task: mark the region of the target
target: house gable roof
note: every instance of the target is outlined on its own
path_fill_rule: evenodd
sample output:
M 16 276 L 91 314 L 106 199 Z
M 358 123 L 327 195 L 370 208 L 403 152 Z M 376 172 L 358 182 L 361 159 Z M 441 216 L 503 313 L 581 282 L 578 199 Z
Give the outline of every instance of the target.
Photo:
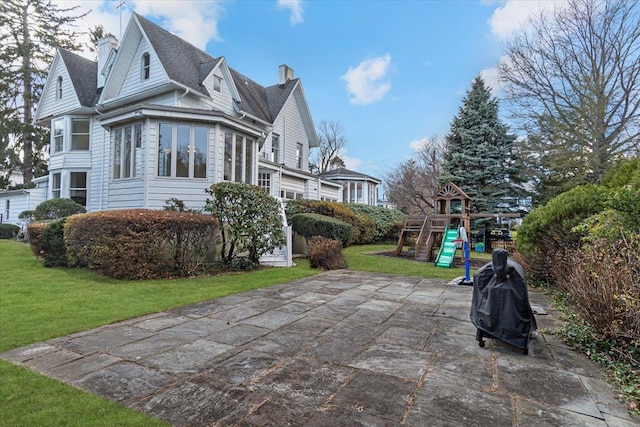
M 326 172 L 321 174 L 322 177 L 328 179 L 337 179 L 348 180 L 352 179 L 359 180 L 367 180 L 372 181 L 379 184 L 382 181 L 372 176 L 349 170 L 345 168 L 338 168 Z
M 214 57 L 199 49 L 177 36 L 167 31 L 138 14 L 134 13 L 134 17 L 138 22 L 157 55 L 170 80 L 181 84 L 202 94 L 209 95 L 201 84 L 204 79 L 213 69 L 218 62 Z
M 216 58 L 201 50 L 140 15 L 133 12 L 132 19 L 124 34 L 121 49 L 133 34 L 132 26 L 135 21 L 142 37 L 146 37 L 170 81 L 190 89 L 195 93 L 209 97 L 210 93 L 202 83 L 215 69 L 219 69 L 226 76 L 235 102 L 235 107 L 238 112 L 244 112 L 253 117 L 268 123 L 273 123 L 295 91 L 298 103 L 309 139 L 311 148 L 317 146 L 317 137 L 299 79 L 292 79 L 281 85 L 277 84 L 266 88 L 228 66 L 224 57 Z M 113 67 L 119 66 L 119 59 L 116 57 Z M 108 77 L 105 88 L 112 83 Z
M 76 94 L 81 105 L 87 107 L 93 107 L 97 100 L 99 94 L 97 88 L 97 62 L 87 59 L 64 49 L 59 49 L 60 55 L 65 64 Z

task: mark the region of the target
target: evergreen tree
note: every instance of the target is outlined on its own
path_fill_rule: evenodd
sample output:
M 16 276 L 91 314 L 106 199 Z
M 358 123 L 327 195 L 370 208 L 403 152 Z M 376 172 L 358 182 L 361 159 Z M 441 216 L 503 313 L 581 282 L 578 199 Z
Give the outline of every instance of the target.
M 478 212 L 496 212 L 499 204 L 506 202 L 505 197 L 514 195 L 514 190 L 510 181 L 516 178 L 517 169 L 512 158 L 512 149 L 516 137 L 508 132 L 508 128 L 498 117 L 498 101 L 491 95 L 482 78 L 478 76 L 474 80 L 471 88 L 463 100 L 463 104 L 451 124 L 450 131 L 446 138 L 446 148 L 443 172 L 440 177 L 440 184 L 450 181 L 457 185 L 471 197 L 474 210 Z
M 47 67 L 52 61 L 55 48 L 64 48 L 70 50 L 78 50 L 74 34 L 71 29 L 73 22 L 85 15 L 73 16 L 68 14 L 77 8 L 60 8 L 48 0 L 3 0 L 0 4 L 0 78 L 0 130 L 3 136 L 12 134 L 15 145 L 13 149 L 22 155 L 22 170 L 25 184 L 29 184 L 36 173 L 43 173 L 46 169 L 42 164 L 45 160 L 49 138 L 48 130 L 33 124 L 33 115 L 47 75 Z

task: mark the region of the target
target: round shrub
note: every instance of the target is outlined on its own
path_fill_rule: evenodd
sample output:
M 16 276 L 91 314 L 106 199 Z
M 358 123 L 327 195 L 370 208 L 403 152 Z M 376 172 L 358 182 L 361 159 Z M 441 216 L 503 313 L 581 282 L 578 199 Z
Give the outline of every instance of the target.
M 77 214 L 86 212 L 86 210 L 79 204 L 70 199 L 60 198 L 51 199 L 41 203 L 35 208 L 34 215 L 34 219 L 38 221 L 49 220 L 53 220 L 68 217 Z
M 317 236 L 323 237 L 340 241 L 345 248 L 351 239 L 351 235 L 353 228 L 351 225 L 337 219 L 318 214 L 307 213 L 297 214 L 292 216 L 290 221 L 293 231 L 297 234 L 304 236 L 308 239 Z
M 340 241 L 318 236 L 309 239 L 309 252 L 308 257 L 311 267 L 326 270 L 345 269 L 347 266 L 342 253 L 342 245 Z
M 1 223 L 3 224 L 0 224 L 0 239 L 11 239 L 15 238 L 21 228 L 17 226 L 12 224 Z

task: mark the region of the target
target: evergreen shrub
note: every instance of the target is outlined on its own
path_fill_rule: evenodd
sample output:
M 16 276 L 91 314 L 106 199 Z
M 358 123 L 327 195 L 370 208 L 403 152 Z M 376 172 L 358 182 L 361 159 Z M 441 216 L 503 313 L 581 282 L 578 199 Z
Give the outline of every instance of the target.
M 604 187 L 592 185 L 585 185 L 576 187 L 550 200 L 547 204 L 535 209 L 525 217 L 522 224 L 518 230 L 517 248 L 526 260 L 533 280 L 541 280 L 549 283 L 553 283 L 552 271 L 556 259 L 562 257 L 566 250 L 573 250 L 578 249 L 585 234 L 576 227 L 589 217 L 603 210 L 607 202 L 608 190 Z
M 177 276 L 186 276 L 195 274 L 203 269 L 209 251 L 214 245 L 219 223 L 214 217 L 202 214 L 140 209 L 127 209 L 91 213 L 68 218 L 65 230 L 65 242 L 70 266 L 86 267 L 104 275 L 119 279 L 147 279 Z
M 404 219 L 406 215 L 402 212 L 398 210 L 381 207 L 362 204 L 350 204 L 346 205 L 353 211 L 358 214 L 363 214 L 368 216 L 373 222 L 375 226 L 375 230 L 372 237 L 372 242 L 378 242 L 397 241 L 399 234 L 402 229 Z
M 37 221 L 53 220 L 68 217 L 77 214 L 86 212 L 86 210 L 79 204 L 70 199 L 64 198 L 54 198 L 41 203 L 34 209 L 34 219 Z
M 361 218 L 345 204 L 336 202 L 322 201 L 303 199 L 292 200 L 287 202 L 286 211 L 287 220 L 290 220 L 293 215 L 301 213 L 313 213 L 331 217 L 346 223 L 352 225 L 352 232 L 349 243 L 360 242 L 360 235 L 363 231 L 367 235 L 367 228 L 371 227 L 372 223 L 363 224 Z
M 66 266 L 67 264 L 66 248 L 64 242 L 64 227 L 65 219 L 43 222 L 33 222 L 28 225 L 29 240 L 32 251 L 40 260 L 45 267 Z
M 291 216 L 290 221 L 293 231 L 297 234 L 304 236 L 308 239 L 318 236 L 340 241 L 345 248 L 351 240 L 352 231 L 353 229 L 352 225 L 334 218 L 323 215 L 311 213 L 302 213 Z
M 3 224 L 0 224 L 0 239 L 11 239 L 15 238 L 21 228 L 17 226 L 12 224 L 1 223 Z
M 317 268 L 325 270 L 345 269 L 347 266 L 342 253 L 342 244 L 340 241 L 318 236 L 310 239 L 308 243 L 309 247 L 308 259 L 312 268 Z
M 286 239 L 283 229 L 283 221 L 280 203 L 274 198 L 270 196 L 266 190 L 260 187 L 242 183 L 222 182 L 213 185 L 204 191 L 213 197 L 207 200 L 204 210 L 209 213 L 222 224 L 220 235 L 221 245 L 220 257 L 223 264 L 228 268 L 237 269 L 243 266 L 249 267 L 259 266 L 259 257 L 286 243 Z M 248 258 L 248 262 L 240 261 L 243 257 Z

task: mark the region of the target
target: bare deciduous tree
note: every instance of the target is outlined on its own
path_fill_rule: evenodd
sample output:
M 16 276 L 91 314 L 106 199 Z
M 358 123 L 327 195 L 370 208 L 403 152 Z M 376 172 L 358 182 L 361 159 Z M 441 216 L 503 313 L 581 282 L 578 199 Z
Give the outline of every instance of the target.
M 640 136 L 640 9 L 638 0 L 569 0 L 548 13 L 542 12 L 531 21 L 530 25 L 506 43 L 506 59 L 500 65 L 500 77 L 516 117 L 541 137 L 540 154 L 560 150 L 562 157 L 572 159 L 574 166 L 583 172 L 575 181 L 599 181 L 610 162 L 617 156 L 637 150 Z
M 408 214 L 428 212 L 433 206 L 432 196 L 439 188 L 439 178 L 444 160 L 444 145 L 439 138 L 435 137 L 429 140 L 413 157 L 390 169 L 384 179 L 384 188 L 389 200 L 397 205 L 398 209 Z
M 344 130 L 343 126 L 339 122 L 333 121 L 323 121 L 319 124 L 318 129 L 319 147 L 315 148 L 315 152 L 310 162 L 310 168 L 312 172 L 321 174 L 337 167 L 344 167 L 344 161 L 340 157 L 341 152 L 346 147 L 347 141 L 343 134 Z

